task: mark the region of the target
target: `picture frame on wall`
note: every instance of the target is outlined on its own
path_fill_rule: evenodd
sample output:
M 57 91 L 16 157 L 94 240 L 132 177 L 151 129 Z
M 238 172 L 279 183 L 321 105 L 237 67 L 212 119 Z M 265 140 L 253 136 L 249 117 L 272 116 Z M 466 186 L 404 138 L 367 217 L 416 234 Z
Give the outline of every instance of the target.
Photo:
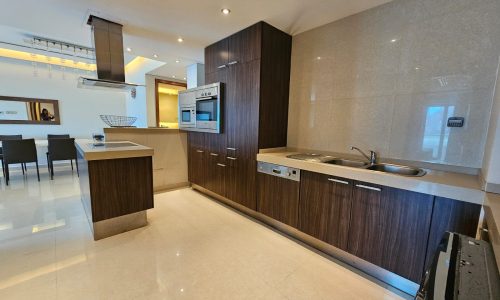
M 31 98 L 8 96 L 0 96 L 0 124 L 20 124 L 43 125 L 60 125 L 60 118 L 58 100 L 47 99 Z

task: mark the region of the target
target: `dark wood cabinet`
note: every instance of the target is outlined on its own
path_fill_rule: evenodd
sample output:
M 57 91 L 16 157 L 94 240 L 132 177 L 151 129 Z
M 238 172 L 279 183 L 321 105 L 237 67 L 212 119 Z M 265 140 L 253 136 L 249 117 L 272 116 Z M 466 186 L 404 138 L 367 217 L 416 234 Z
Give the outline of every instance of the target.
M 205 74 L 213 73 L 219 70 L 224 69 L 227 65 L 229 56 L 228 55 L 228 40 L 224 39 L 213 44 L 205 48 Z
M 426 255 L 426 261 L 425 266 L 428 267 L 443 236 L 446 231 L 455 232 L 472 237 L 476 237 L 476 232 L 478 225 L 481 208 L 481 205 L 440 197 L 435 197 L 434 206 L 427 250 Z
M 290 226 L 297 228 L 298 224 L 299 194 L 300 183 L 297 181 L 287 179 L 262 173 L 257 173 L 258 183 L 257 199 L 258 207 L 258 211 L 272 218 Z
M 203 187 L 207 187 L 208 175 L 207 173 L 208 169 L 208 161 L 206 155 L 206 150 L 200 147 L 192 146 L 189 147 L 188 168 L 188 178 L 190 182 L 198 185 Z
M 305 233 L 330 244 L 343 250 L 347 250 L 348 234 L 351 206 L 352 180 L 345 179 L 317 173 L 301 171 L 301 191 L 299 209 L 299 229 Z
M 354 255 L 415 282 L 419 282 L 423 273 L 428 234 L 430 226 L 433 203 L 433 196 L 382 186 L 355 181 L 353 189 L 351 216 L 349 232 L 348 252 Z
M 222 134 L 204 134 L 202 143 L 200 138 L 188 138 L 189 145 L 200 142 L 197 146 L 207 150 L 208 171 L 198 176 L 207 176 L 203 179 L 198 179 L 197 175 L 189 175 L 190 181 L 196 183 L 192 178 L 205 183 L 205 188 L 253 210 L 257 208 L 256 189 L 257 167 L 256 158 L 259 148 L 286 146 L 289 80 L 290 74 L 291 36 L 263 22 L 259 22 L 221 41 L 215 43 L 205 48 L 205 80 L 207 84 L 217 82 L 223 83 Z M 218 161 L 213 157 L 209 153 L 218 154 Z M 190 164 L 189 172 L 199 172 L 191 169 Z M 199 134 L 190 132 L 188 136 Z M 191 150 L 189 155 L 196 154 Z M 263 70 L 270 73 L 264 75 Z

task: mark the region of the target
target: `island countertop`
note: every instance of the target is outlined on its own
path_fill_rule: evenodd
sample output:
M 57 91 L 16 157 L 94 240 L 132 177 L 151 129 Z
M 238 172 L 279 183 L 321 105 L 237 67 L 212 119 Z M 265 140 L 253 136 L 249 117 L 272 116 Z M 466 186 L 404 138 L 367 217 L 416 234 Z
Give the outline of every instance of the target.
M 101 160 L 114 159 L 138 157 L 153 156 L 154 152 L 152 148 L 128 141 L 120 141 L 106 142 L 101 146 L 94 146 L 92 140 L 76 140 L 75 142 L 77 150 L 81 153 L 83 158 L 88 161 L 95 160 Z

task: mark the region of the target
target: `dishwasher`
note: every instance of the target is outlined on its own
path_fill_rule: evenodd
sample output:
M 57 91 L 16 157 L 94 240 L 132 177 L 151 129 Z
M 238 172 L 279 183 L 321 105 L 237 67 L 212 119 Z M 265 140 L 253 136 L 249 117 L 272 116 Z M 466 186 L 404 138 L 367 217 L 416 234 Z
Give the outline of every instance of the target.
M 298 224 L 299 195 L 300 185 L 300 171 L 299 169 L 263 162 L 258 162 L 257 185 L 257 210 L 261 213 L 280 222 L 288 225 L 297 228 Z

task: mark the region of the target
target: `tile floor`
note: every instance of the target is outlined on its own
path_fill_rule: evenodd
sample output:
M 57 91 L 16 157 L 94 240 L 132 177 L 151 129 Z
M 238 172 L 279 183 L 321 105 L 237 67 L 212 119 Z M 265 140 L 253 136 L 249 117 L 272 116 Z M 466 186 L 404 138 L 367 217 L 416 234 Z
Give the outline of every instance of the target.
M 54 181 L 50 181 L 46 172 L 42 174 L 41 184 L 37 182 L 32 171 L 27 179 L 17 173 L 13 173 L 11 186 L 6 187 L 2 177 L 0 185 L 0 299 L 294 299 L 405 299 L 407 295 L 386 287 L 364 275 L 306 248 L 287 238 L 188 188 L 155 195 L 155 209 L 148 212 L 150 226 L 94 242 L 80 202 L 78 180 L 70 171 L 58 171 Z

